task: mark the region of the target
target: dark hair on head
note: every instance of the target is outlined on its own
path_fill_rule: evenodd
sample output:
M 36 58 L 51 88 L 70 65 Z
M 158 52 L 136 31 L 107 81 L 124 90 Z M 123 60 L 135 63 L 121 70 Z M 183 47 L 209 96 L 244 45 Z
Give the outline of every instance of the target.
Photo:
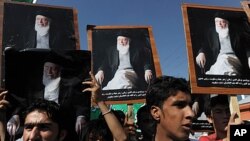
M 121 124 L 122 126 L 124 124 L 125 118 L 125 113 L 121 110 L 112 110 L 114 114 L 117 118 L 118 120 Z
M 178 78 L 170 76 L 161 76 L 156 78 L 147 91 L 146 96 L 146 104 L 150 107 L 154 105 L 159 107 L 162 108 L 163 103 L 168 97 L 176 95 L 178 91 L 181 91 L 188 94 L 192 93 L 190 91 L 189 83 L 183 78 Z
M 150 113 L 150 109 L 147 105 L 143 105 L 145 106 L 140 107 L 137 112 L 137 116 L 136 114 L 137 118 L 137 123 L 139 124 L 144 122 L 141 122 L 145 119 L 153 119 L 153 118 Z
M 34 111 L 43 112 L 43 111 L 46 112 L 47 115 L 49 119 L 50 119 L 54 122 L 58 124 L 59 128 L 60 129 L 64 129 L 64 122 L 63 117 L 61 113 L 60 107 L 56 102 L 52 101 L 50 101 L 42 99 L 39 99 L 34 102 L 24 111 L 23 115 L 24 119 L 26 118 L 28 114 Z
M 229 103 L 228 96 L 226 95 L 219 95 L 211 98 L 210 99 L 208 102 L 205 102 L 204 112 L 206 116 L 211 116 L 211 110 L 217 105 L 228 105 L 229 107 Z
M 125 113 L 121 110 L 117 110 L 111 109 L 112 112 L 116 117 L 121 124 L 122 126 L 124 124 L 125 118 Z M 101 119 L 105 121 L 105 119 L 103 115 L 102 114 L 101 112 L 98 117 L 98 119 Z
M 146 136 L 145 138 L 152 138 L 155 133 L 156 129 L 156 122 L 152 116 L 150 112 L 150 110 L 148 106 L 147 105 L 143 105 L 145 106 L 140 107 L 137 112 L 137 124 L 143 135 L 143 137 Z
M 114 140 L 111 132 L 105 120 L 101 119 L 94 119 L 90 121 L 89 121 L 83 130 L 82 137 L 82 139 L 85 141 L 86 139 L 86 141 L 90 140 L 90 136 L 92 140 L 98 140 L 102 139 L 104 141 L 112 141 Z

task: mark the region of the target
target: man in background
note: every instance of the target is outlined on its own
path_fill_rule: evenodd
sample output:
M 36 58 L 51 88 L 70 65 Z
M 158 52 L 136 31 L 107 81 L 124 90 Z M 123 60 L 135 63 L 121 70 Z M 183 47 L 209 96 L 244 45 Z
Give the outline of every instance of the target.
M 231 115 L 230 110 L 229 103 L 229 99 L 227 95 L 211 95 L 210 101 L 205 105 L 205 114 L 209 123 L 213 125 L 214 129 L 214 133 L 207 136 L 201 136 L 199 139 L 199 141 L 221 141 L 227 137 L 227 130 L 224 129 L 227 127 Z

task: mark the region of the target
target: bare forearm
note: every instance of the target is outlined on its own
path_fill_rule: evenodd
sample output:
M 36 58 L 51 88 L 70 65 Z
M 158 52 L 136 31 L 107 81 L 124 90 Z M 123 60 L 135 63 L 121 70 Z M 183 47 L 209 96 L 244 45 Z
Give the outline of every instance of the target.
M 124 130 L 123 130 L 122 126 L 116 117 L 113 113 L 114 112 L 108 111 L 110 110 L 107 106 L 103 101 L 99 102 L 98 101 L 98 105 L 102 113 L 107 124 L 115 140 L 116 141 L 124 141 L 128 138 L 127 137 Z

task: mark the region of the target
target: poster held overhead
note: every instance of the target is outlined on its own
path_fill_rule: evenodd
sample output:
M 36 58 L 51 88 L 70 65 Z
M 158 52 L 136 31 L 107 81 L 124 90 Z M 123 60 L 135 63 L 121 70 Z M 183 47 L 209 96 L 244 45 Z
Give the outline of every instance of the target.
M 193 93 L 214 94 L 249 94 L 250 92 L 249 85 L 250 87 L 250 69 L 249 62 L 250 52 L 249 48 L 250 42 L 250 31 L 248 19 L 243 9 L 237 8 L 220 7 L 189 4 L 183 4 L 182 8 L 187 48 L 189 69 L 191 86 Z
M 101 84 L 105 101 L 109 102 L 113 104 L 117 103 L 129 103 L 144 102 L 147 88 L 152 80 L 157 76 L 161 75 L 160 67 L 155 45 L 152 34 L 152 28 L 149 26 L 100 26 L 90 25 L 87 26 L 88 34 L 88 47 L 92 52 L 92 69 L 97 81 Z

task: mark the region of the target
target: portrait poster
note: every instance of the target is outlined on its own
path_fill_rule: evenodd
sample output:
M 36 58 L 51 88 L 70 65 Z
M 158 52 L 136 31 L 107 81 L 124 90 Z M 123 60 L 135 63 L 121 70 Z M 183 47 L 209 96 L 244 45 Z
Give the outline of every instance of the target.
M 82 90 L 87 87 L 82 84 L 83 80 L 90 79 L 89 73 L 91 69 L 91 51 L 75 50 L 69 50 L 57 51 L 37 49 L 29 50 L 22 51 L 10 50 L 5 51 L 5 89 L 8 90 L 8 94 L 9 94 L 13 103 L 18 104 L 24 104 L 28 101 L 30 103 L 34 100 L 40 98 L 45 98 L 44 92 L 49 88 L 49 92 L 52 92 L 55 86 L 58 86 L 59 92 L 58 101 L 61 101 L 71 99 L 70 97 L 75 96 L 87 96 L 88 98 L 82 101 L 90 105 L 90 92 L 82 93 Z M 56 70 L 54 66 L 59 66 Z M 51 93 L 51 96 L 53 99 L 53 93 Z M 49 100 L 52 100 L 49 95 Z M 13 102 L 15 100 L 18 102 Z M 20 101 L 24 101 L 23 103 Z
M 160 75 L 161 75 L 159 60 L 157 53 L 156 48 L 153 37 L 152 30 L 151 26 L 100 26 L 88 25 L 87 29 L 88 31 L 88 47 L 92 52 L 92 71 L 102 88 L 102 95 L 105 101 L 109 103 L 114 104 L 127 103 L 127 104 L 139 102 L 144 102 L 145 100 L 146 91 L 153 79 Z M 151 73 L 148 75 L 145 73 Z
M 40 48 L 44 49 L 63 50 L 80 50 L 79 39 L 78 24 L 77 17 L 77 13 L 75 9 L 68 7 L 51 6 L 47 5 L 32 4 L 20 2 L 5 2 L 1 1 L 1 9 L 0 13 L 1 17 L 2 31 L 0 36 L 1 38 L 1 49 L 0 53 L 4 55 L 4 51 L 8 49 L 12 48 L 18 51 Z M 4 74 L 3 69 L 1 69 L 1 81 Z M 3 65 L 4 61 L 1 56 L 1 65 L 4 69 Z
M 249 55 L 250 37 L 250 25 L 247 16 L 243 9 L 239 8 L 208 6 L 192 4 L 182 4 L 182 10 L 185 32 L 188 57 L 189 74 L 191 83 L 192 93 L 205 94 L 250 94 L 250 68 L 249 61 L 250 53 Z M 221 24 L 219 20 L 223 19 L 224 28 L 220 25 L 216 25 L 216 23 Z

